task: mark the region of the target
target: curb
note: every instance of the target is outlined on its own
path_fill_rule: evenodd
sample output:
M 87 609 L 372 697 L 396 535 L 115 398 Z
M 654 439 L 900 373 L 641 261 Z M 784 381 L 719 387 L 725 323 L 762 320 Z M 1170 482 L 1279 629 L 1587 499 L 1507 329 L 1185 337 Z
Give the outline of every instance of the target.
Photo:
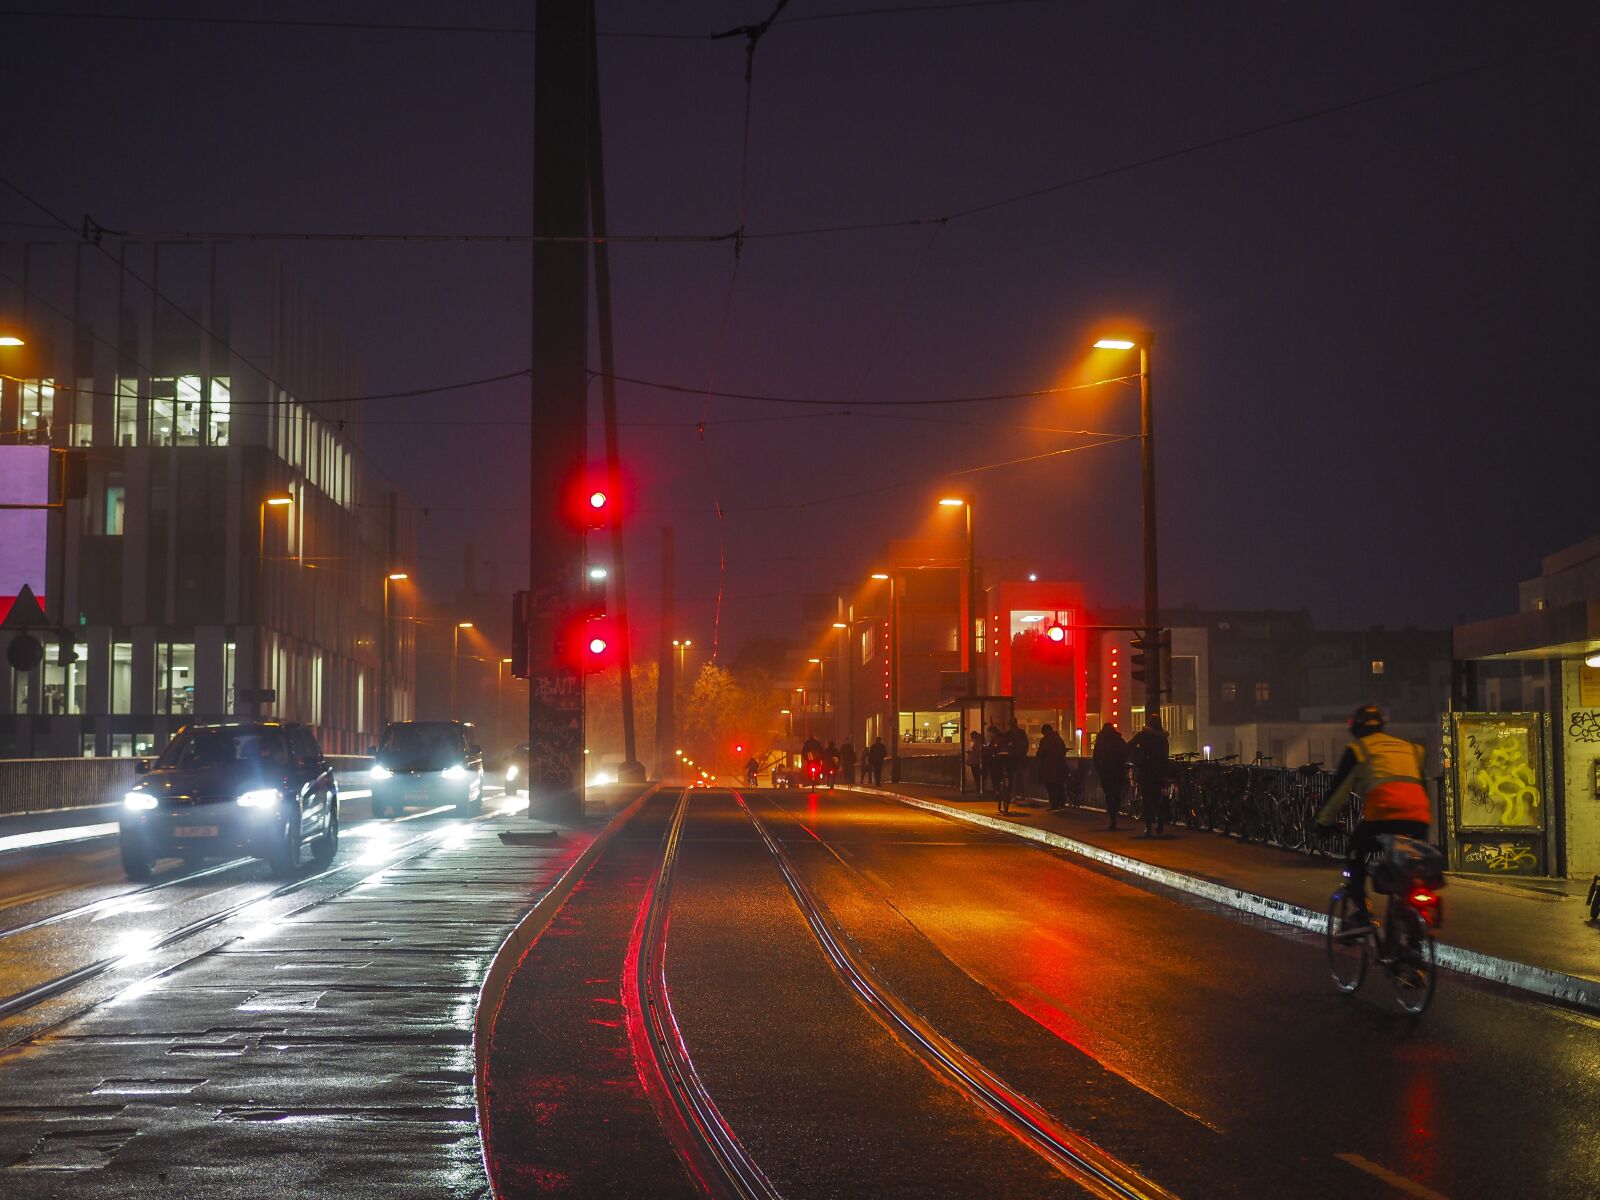
M 1322 934 L 1328 921 L 1326 915 L 1295 904 L 1205 880 L 1055 833 L 956 808 L 939 802 L 870 787 L 853 786 L 851 790 L 870 794 L 1065 851 L 1112 868 L 1215 903 L 1305 931 Z M 1551 970 L 1458 947 L 1441 941 L 1438 945 L 1438 963 L 1445 968 L 1586 1010 L 1600 1012 L 1600 983 Z
M 487 1194 L 498 1198 L 489 1169 L 489 1151 L 483 1117 L 487 1107 L 486 1085 L 487 1081 L 486 1061 L 494 1027 L 512 975 L 534 943 L 538 940 L 578 883 L 602 853 L 609 840 L 639 812 L 647 801 L 665 786 L 660 782 L 648 786 L 639 796 L 605 825 L 578 857 L 514 927 L 493 954 L 480 988 L 474 1013 L 472 1045 L 473 1054 L 475 1123 L 479 1132 L 481 1162 L 488 1185 Z

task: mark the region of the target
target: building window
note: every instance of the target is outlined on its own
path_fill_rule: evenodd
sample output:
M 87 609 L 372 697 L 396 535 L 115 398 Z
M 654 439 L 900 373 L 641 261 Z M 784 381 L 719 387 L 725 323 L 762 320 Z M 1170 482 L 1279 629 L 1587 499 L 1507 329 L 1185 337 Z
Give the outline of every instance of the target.
M 134 378 L 118 378 L 116 391 L 114 421 L 114 444 L 118 446 L 133 446 L 137 444 L 138 413 L 138 380 Z
M 53 379 L 22 381 L 20 385 L 20 403 L 18 426 L 21 442 L 48 442 L 54 405 L 55 388 Z
M 111 536 L 120 536 L 124 534 L 125 514 L 125 486 L 119 483 L 107 485 L 105 490 L 104 533 Z
M 146 444 L 161 447 L 174 445 L 175 401 L 176 390 L 174 378 L 150 378 L 148 422 Z
M 215 446 L 226 446 L 230 444 L 231 406 L 231 396 L 230 379 L 224 377 L 211 379 L 208 415 L 208 444 Z
M 186 446 L 196 446 L 200 444 L 200 436 L 202 415 L 201 406 L 201 379 L 196 376 L 180 376 L 175 379 L 174 410 L 175 444 Z
M 93 380 L 80 378 L 71 397 L 72 420 L 69 431 L 69 445 L 76 447 L 87 447 L 92 445 L 94 408 Z
M 1237 684 L 1233 681 L 1224 681 L 1221 685 L 1221 700 L 1225 702 L 1231 702 L 1237 700 Z
M 1371 673 L 1375 676 L 1381 676 L 1385 674 L 1385 661 L 1380 659 L 1371 660 Z
M 194 710 L 194 667 L 195 647 L 193 643 L 163 643 L 158 646 L 157 665 L 157 712 L 169 714 L 193 715 Z
M 132 713 L 133 679 L 133 645 L 127 642 L 117 642 L 112 644 L 110 713 L 114 715 L 128 715 Z
M 224 643 L 224 712 L 231 714 L 235 712 L 237 667 L 237 644 L 233 642 Z
M 41 712 L 45 715 L 75 715 L 83 713 L 87 678 L 86 663 L 80 659 L 64 663 L 61 659 L 62 645 L 55 643 L 47 645 L 43 668 L 43 706 Z
M 1270 688 L 1268 682 L 1257 682 L 1255 685 L 1255 700 L 1258 704 L 1270 701 Z

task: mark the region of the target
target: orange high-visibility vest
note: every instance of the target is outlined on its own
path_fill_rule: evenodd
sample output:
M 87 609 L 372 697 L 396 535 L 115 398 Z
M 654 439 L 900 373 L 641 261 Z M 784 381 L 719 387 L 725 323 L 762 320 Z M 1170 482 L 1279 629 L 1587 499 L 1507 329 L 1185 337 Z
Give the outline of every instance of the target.
M 1431 803 L 1423 781 L 1424 750 L 1420 746 L 1383 732 L 1375 732 L 1354 740 L 1349 747 L 1356 760 L 1356 767 L 1330 798 L 1323 810 L 1323 814 L 1335 814 L 1343 807 L 1345 795 L 1352 790 L 1363 796 L 1362 820 L 1369 821 L 1405 820 L 1428 823 L 1431 819 Z

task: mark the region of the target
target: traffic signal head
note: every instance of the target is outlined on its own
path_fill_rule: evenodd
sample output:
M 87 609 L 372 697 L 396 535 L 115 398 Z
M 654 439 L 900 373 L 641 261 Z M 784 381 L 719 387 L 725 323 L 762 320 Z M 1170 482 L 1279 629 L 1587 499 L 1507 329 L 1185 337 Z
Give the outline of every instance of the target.
M 1051 642 L 1059 645 L 1065 643 L 1067 631 L 1064 626 L 1057 622 L 1053 622 L 1045 629 L 1045 636 Z
M 1130 673 L 1133 679 L 1141 683 L 1145 681 L 1147 674 L 1146 670 L 1147 656 L 1145 652 L 1149 641 L 1143 637 L 1136 637 L 1130 642 L 1134 652 L 1130 656 L 1131 669 Z
M 743 754 L 745 751 L 745 747 L 743 743 L 737 743 L 734 748 L 735 754 Z

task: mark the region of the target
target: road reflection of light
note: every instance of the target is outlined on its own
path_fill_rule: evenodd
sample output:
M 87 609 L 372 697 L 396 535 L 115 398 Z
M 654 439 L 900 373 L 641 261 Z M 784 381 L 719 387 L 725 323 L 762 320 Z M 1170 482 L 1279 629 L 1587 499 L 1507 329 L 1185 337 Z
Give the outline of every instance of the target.
M 250 942 L 259 940 L 275 932 L 283 925 L 290 923 L 289 921 L 276 918 L 270 918 L 258 922 L 247 929 L 238 937 L 241 942 Z
M 499 807 L 499 812 L 504 815 L 526 811 L 528 807 L 528 799 L 524 798 L 508 799 L 503 801 Z
M 130 984 L 108 1002 L 113 1006 L 137 999 L 154 989 L 160 982 L 161 976 L 153 975 Z
M 145 962 L 153 956 L 159 936 L 154 930 L 131 930 L 118 933 L 111 943 L 111 956 L 118 959 L 118 966 L 130 966 Z
M 341 838 L 364 838 L 389 836 L 389 827 L 386 823 L 379 821 L 371 821 L 354 825 L 341 829 L 340 834 Z
M 163 907 L 159 903 L 140 897 L 131 897 L 127 898 L 115 898 L 102 903 L 92 918 L 95 923 L 109 918 L 137 913 L 158 911 Z
M 354 861 L 356 865 L 367 865 L 385 862 L 395 851 L 395 836 L 389 828 L 381 828 L 372 832 L 367 846 Z
M 443 847 L 453 849 L 459 847 L 472 838 L 476 832 L 473 826 L 463 823 L 450 826 L 440 835 L 440 842 Z

